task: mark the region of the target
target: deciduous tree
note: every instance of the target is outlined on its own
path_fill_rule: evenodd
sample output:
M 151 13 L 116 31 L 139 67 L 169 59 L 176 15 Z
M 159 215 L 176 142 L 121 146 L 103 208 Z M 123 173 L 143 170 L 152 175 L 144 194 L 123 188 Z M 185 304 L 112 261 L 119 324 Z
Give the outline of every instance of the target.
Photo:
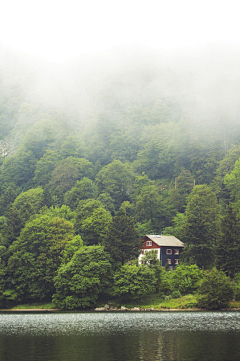
M 104 249 L 102 246 L 84 246 L 76 252 L 68 263 L 59 268 L 57 276 L 54 279 L 54 285 L 56 290 L 53 299 L 55 304 L 62 309 L 75 309 L 95 306 L 98 299 L 102 294 L 107 294 L 110 288 L 111 276 L 112 278 L 111 269 L 110 256 Z
M 67 242 L 73 239 L 73 225 L 68 221 L 62 218 L 56 217 L 51 217 L 47 215 L 43 215 L 27 223 L 21 232 L 20 237 L 11 245 L 9 249 L 11 253 L 7 266 L 7 288 L 14 291 L 18 294 L 18 301 L 36 301 L 49 300 L 52 295 L 54 290 L 53 283 L 53 279 L 60 264 L 62 259 L 64 248 Z

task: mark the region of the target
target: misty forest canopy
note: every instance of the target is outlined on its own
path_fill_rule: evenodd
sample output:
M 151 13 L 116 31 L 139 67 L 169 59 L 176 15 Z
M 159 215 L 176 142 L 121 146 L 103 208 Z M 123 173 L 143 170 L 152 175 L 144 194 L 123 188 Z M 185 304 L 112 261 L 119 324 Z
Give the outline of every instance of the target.
M 54 288 L 66 293 L 66 299 L 54 297 L 62 305 L 70 304 L 77 308 L 76 300 L 63 285 L 78 270 L 79 280 L 74 280 L 74 288 L 78 289 L 78 282 L 82 281 L 82 289 L 75 292 L 83 294 L 92 290 L 94 299 L 111 287 L 110 273 L 130 259 L 135 259 L 138 253 L 139 237 L 145 234 L 155 234 L 163 232 L 177 236 L 188 245 L 183 257 L 186 262 L 208 268 L 215 263 L 217 253 L 220 267 L 232 278 L 239 268 L 228 265 L 239 251 L 239 246 L 235 241 L 229 244 L 229 239 L 239 232 L 240 172 L 240 110 L 236 94 L 230 98 L 232 84 L 222 63 L 218 62 L 216 68 L 206 63 L 202 81 L 195 71 L 192 63 L 187 70 L 182 60 L 173 73 L 173 64 L 147 60 L 138 63 L 123 61 L 123 68 L 118 64 L 106 66 L 103 61 L 92 68 L 81 62 L 72 64 L 71 68 L 50 69 L 11 54 L 2 54 L 0 80 L 0 213 L 1 300 L 48 300 L 54 293 Z M 105 275 L 103 281 L 88 278 L 93 269 L 79 270 L 79 261 L 87 265 L 90 259 L 98 273 Z M 225 247 L 229 249 L 228 262 L 220 251 Z M 85 299 L 81 305 L 90 305 L 90 301 Z M 153 277 L 142 270 L 143 277 Z M 224 72 L 219 79 L 217 69 Z M 208 77 L 209 85 L 204 82 Z

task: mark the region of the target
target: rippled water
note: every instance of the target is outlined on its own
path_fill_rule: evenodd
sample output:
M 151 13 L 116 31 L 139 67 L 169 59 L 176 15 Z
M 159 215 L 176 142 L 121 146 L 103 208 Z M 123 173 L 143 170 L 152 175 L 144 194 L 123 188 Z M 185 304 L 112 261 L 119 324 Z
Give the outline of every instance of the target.
M 240 361 L 240 312 L 127 312 L 125 313 L 86 313 L 0 314 L 0 360 L 13 361 L 29 360 L 34 361 L 42 360 L 47 361 L 71 361 L 75 360 L 90 361 L 100 360 L 107 361 L 121 360 L 165 361 L 169 360 L 186 361 L 205 360 Z

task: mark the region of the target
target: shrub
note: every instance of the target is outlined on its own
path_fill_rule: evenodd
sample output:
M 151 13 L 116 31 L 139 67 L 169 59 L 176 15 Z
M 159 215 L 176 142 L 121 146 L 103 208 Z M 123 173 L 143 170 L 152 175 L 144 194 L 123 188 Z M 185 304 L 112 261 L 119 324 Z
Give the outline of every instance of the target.
M 198 289 L 199 283 L 203 277 L 203 271 L 199 269 L 196 265 L 179 265 L 174 272 L 171 273 L 171 279 L 172 287 L 174 291 L 178 291 L 183 295 L 189 294 L 193 293 Z
M 156 275 L 154 268 L 149 267 L 145 265 L 139 265 L 141 266 L 125 264 L 120 268 L 118 272 L 115 273 L 114 278 L 114 282 L 115 294 L 121 298 L 134 300 L 135 299 L 139 299 L 143 296 L 148 294 L 155 293 L 159 281 Z
M 204 277 L 201 282 L 198 291 L 198 306 L 202 308 L 213 309 L 218 309 L 223 307 L 227 307 L 234 294 L 232 285 L 230 279 L 226 276 L 224 272 L 218 271 L 215 267 L 210 271 L 204 271 Z

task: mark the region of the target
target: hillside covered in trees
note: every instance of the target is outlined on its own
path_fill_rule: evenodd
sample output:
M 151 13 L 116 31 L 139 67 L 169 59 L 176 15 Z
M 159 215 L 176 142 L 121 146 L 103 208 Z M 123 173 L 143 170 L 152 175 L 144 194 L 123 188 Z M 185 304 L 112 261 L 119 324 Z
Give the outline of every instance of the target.
M 208 86 L 194 77 L 193 67 L 187 70 L 183 66 L 177 74 L 172 74 L 171 65 L 144 62 L 121 67 L 102 65 L 101 71 L 96 67 L 85 69 L 83 64 L 72 64 L 71 70 L 44 68 L 14 55 L 3 53 L 0 75 L 0 239 L 1 274 L 0 297 L 3 306 L 9 306 L 18 302 L 30 302 L 51 300 L 53 295 L 55 302 L 63 308 L 87 307 L 95 304 L 97 299 L 113 293 L 121 297 L 121 279 L 127 279 L 127 273 L 145 279 L 145 290 L 135 292 L 139 296 L 148 292 L 160 292 L 159 278 L 155 269 L 129 266 L 129 261 L 136 260 L 141 237 L 145 234 L 173 234 L 187 245 L 182 261 L 189 265 L 194 264 L 203 269 L 215 266 L 233 279 L 239 270 L 240 234 L 239 214 L 240 206 L 240 111 L 235 90 L 240 85 L 224 71 L 219 81 L 217 69 L 211 76 Z M 71 283 L 71 292 L 66 285 Z M 113 291 L 113 282 L 117 290 Z

